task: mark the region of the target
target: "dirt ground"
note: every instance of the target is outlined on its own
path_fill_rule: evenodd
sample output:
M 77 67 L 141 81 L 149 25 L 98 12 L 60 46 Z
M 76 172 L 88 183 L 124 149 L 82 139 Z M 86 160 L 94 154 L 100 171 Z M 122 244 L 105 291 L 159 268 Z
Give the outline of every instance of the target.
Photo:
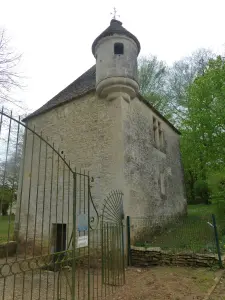
M 90 287 L 89 299 L 126 300 L 160 300 L 203 299 L 209 289 L 214 283 L 217 272 L 206 269 L 200 269 L 176 267 L 155 267 L 142 269 L 136 268 L 130 268 L 126 270 L 126 285 L 114 288 L 116 286 L 102 284 L 102 276 L 101 269 L 97 268 L 91 269 L 89 273 L 85 268 L 79 270 L 76 275 L 76 297 L 80 300 L 88 300 L 88 284 Z M 44 299 L 48 300 L 52 299 L 64 299 L 68 300 L 72 299 L 70 289 L 72 281 L 71 270 L 64 271 L 67 273 L 52 272 L 35 268 L 37 263 L 17 263 L 9 260 L 7 265 L 0 259 L 0 300 L 37 300 Z M 225 278 L 223 278 L 213 297 L 209 300 L 225 299 Z
M 210 300 L 224 300 L 225 298 L 225 276 L 223 276 L 220 281 L 216 288 L 212 294 L 210 298 Z
M 204 269 L 199 269 L 176 267 L 153 267 L 155 268 L 141 269 L 134 268 L 126 270 L 126 284 L 111 297 L 107 300 L 147 300 L 149 299 L 160 300 L 164 299 L 169 300 L 180 300 L 203 299 L 210 287 L 214 284 L 214 280 L 216 276 L 216 272 Z M 211 298 L 211 300 L 221 299 L 225 299 L 225 285 L 219 292 L 221 293 L 221 298 Z

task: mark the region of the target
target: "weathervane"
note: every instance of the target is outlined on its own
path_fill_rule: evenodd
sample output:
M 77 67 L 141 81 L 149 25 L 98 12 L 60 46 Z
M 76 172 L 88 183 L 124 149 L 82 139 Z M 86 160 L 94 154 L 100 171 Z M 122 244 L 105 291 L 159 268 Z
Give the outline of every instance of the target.
M 121 16 L 117 15 L 117 11 L 115 7 L 114 6 L 113 11 L 114 12 L 110 13 L 113 17 L 113 19 L 117 19 L 116 18 Z

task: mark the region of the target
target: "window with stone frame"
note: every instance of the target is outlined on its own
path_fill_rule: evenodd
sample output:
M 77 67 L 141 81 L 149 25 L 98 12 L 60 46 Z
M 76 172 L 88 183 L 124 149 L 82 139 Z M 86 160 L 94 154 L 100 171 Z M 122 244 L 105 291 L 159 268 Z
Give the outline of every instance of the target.
M 164 133 L 162 127 L 161 122 L 158 122 L 158 126 L 159 138 L 159 146 L 161 150 L 164 149 Z
M 165 172 L 161 172 L 160 175 L 160 181 L 159 179 L 160 183 L 160 192 L 162 196 L 165 196 L 166 195 L 166 191 L 165 176 Z
M 124 53 L 124 47 L 123 43 L 115 43 L 114 46 L 114 54 L 117 55 L 123 55 Z
M 158 149 L 164 152 L 165 150 L 165 141 L 164 132 L 162 127 L 162 123 L 159 121 L 153 116 L 153 138 L 154 146 Z
M 153 117 L 153 140 L 155 145 L 157 145 L 157 128 L 158 130 L 157 125 L 157 121 L 155 117 Z

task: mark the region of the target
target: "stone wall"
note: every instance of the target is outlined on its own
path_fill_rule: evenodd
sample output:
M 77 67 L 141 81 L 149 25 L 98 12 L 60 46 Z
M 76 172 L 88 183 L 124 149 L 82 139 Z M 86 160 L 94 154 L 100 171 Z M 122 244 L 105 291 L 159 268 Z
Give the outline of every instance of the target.
M 180 157 L 179 140 L 179 135 L 144 103 L 136 97 L 129 104 L 121 96 L 112 101 L 98 97 L 94 91 L 78 99 L 67 103 L 30 120 L 26 124 L 44 137 L 49 137 L 49 141 L 70 163 L 72 170 L 86 169 L 95 178 L 91 192 L 97 208 L 100 213 L 104 199 L 112 189 L 121 189 L 124 194 L 124 207 L 125 215 L 136 216 L 154 216 L 156 220 L 161 216 L 184 214 L 186 209 L 186 200 L 184 196 L 183 176 Z M 53 223 L 66 223 L 69 237 L 72 231 L 72 216 L 73 194 L 71 171 L 61 158 L 59 162 L 56 153 L 53 160 L 52 149 L 43 142 L 37 137 L 34 138 L 30 131 L 26 137 L 25 160 L 21 173 L 19 187 L 22 192 L 18 193 L 17 210 L 15 224 L 16 229 L 21 239 L 25 237 L 38 240 L 40 237 L 48 242 L 52 236 L 51 228 Z M 161 122 L 165 141 L 163 149 L 154 144 L 152 120 L 153 116 Z M 160 179 L 162 173 L 165 178 L 165 193 L 162 195 Z
M 95 91 L 73 101 L 67 103 L 43 114 L 28 121 L 29 128 L 34 128 L 37 133 L 42 133 L 43 138 L 48 137 L 48 140 L 59 152 L 69 162 L 72 170 L 84 170 L 94 177 L 94 181 L 92 185 L 91 191 L 96 208 L 101 212 L 104 200 L 112 190 L 117 189 L 123 190 L 124 183 L 123 166 L 123 155 L 117 155 L 124 152 L 121 128 L 121 99 L 117 99 L 113 101 L 107 101 L 96 96 Z M 34 138 L 32 133 L 28 132 L 26 139 L 25 156 L 25 161 L 24 166 L 21 171 L 19 190 L 23 190 L 18 195 L 16 220 L 15 221 L 16 228 L 20 239 L 42 239 L 48 242 L 51 238 L 52 223 L 66 223 L 69 237 L 72 231 L 73 195 L 73 178 L 69 169 L 64 163 L 62 159 L 58 159 L 58 155 L 54 153 L 53 164 L 52 168 L 52 160 L 53 152 L 43 141 L 40 147 L 40 139 L 37 137 Z M 83 209 L 83 198 L 88 196 L 87 190 L 84 194 L 83 182 L 77 182 L 77 193 L 78 205 L 82 204 Z M 77 207 L 78 212 L 81 207 Z M 46 165 L 46 156 L 47 158 L 47 168 Z
M 114 35 L 100 40 L 96 47 L 96 83 L 98 84 L 103 80 L 107 78 L 114 77 L 124 77 L 125 79 L 129 78 L 133 79 L 137 82 L 137 63 L 138 49 L 136 43 L 131 39 L 127 37 L 118 35 Z M 114 43 L 123 43 L 124 47 L 124 55 L 114 55 Z
M 16 253 L 17 243 L 15 241 L 11 241 L 7 243 L 0 244 L 0 258 L 3 258 L 7 256 L 12 256 Z
M 161 216 L 175 216 L 185 214 L 187 205 L 184 191 L 183 172 L 181 161 L 180 147 L 179 142 L 179 134 L 172 128 L 158 115 L 140 99 L 136 98 L 128 104 L 123 102 L 123 126 L 125 149 L 124 155 L 125 173 L 125 178 L 129 202 L 128 213 L 131 217 L 146 217 L 151 216 L 157 220 Z M 164 142 L 160 144 L 158 138 L 154 139 L 153 118 L 160 124 L 163 135 Z
M 150 266 L 165 265 L 187 266 L 194 267 L 211 267 L 219 264 L 218 256 L 214 254 L 200 254 L 187 252 L 185 253 L 174 253 L 167 251 L 162 251 L 159 247 L 151 248 L 137 247 L 131 246 L 131 262 L 132 266 L 146 267 Z

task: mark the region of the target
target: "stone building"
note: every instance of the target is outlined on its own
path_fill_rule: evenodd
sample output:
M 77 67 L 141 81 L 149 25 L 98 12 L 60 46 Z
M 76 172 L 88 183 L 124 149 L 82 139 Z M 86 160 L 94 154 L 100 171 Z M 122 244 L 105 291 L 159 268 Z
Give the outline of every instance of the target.
M 96 38 L 92 46 L 92 51 L 97 63 L 40 108 L 28 116 L 24 121 L 29 128 L 35 127 L 35 131 L 45 137 L 49 137 L 49 141 L 64 155 L 72 168 L 83 169 L 89 171 L 94 180 L 91 192 L 98 210 L 102 207 L 103 201 L 110 191 L 114 189 L 121 189 L 124 194 L 124 214 L 132 216 L 173 216 L 185 213 L 186 209 L 186 201 L 184 191 L 183 175 L 179 143 L 180 134 L 178 130 L 149 103 L 139 92 L 137 72 L 137 58 L 140 51 L 140 44 L 137 38 L 123 27 L 120 21 L 113 19 L 109 27 Z M 35 212 L 36 191 L 38 176 L 35 172 L 38 161 L 38 153 L 33 154 L 33 160 L 32 175 L 30 171 L 31 167 L 28 159 L 31 155 L 32 139 L 29 133 L 27 137 L 26 162 L 23 171 L 24 176 L 22 185 L 29 186 L 28 181 L 32 179 L 32 186 L 30 191 L 24 189 L 21 205 L 20 229 L 22 233 L 27 224 L 33 230 L 35 215 L 37 215 L 36 230 L 40 232 L 40 225 L 45 217 L 44 233 L 58 220 L 63 223 L 61 210 L 67 211 L 64 204 L 58 209 L 58 213 L 53 212 L 49 221 L 49 200 L 43 204 L 43 192 L 46 198 L 50 197 L 50 191 L 46 189 L 44 181 L 40 184 L 39 199 Z M 50 178 L 50 174 L 45 175 L 43 170 L 39 180 Z M 38 139 L 32 148 L 37 149 Z M 44 212 L 45 216 L 41 219 L 40 214 Z M 56 203 L 51 205 L 55 210 Z M 69 224 L 73 219 L 65 221 Z M 41 152 L 43 156 L 44 148 Z

